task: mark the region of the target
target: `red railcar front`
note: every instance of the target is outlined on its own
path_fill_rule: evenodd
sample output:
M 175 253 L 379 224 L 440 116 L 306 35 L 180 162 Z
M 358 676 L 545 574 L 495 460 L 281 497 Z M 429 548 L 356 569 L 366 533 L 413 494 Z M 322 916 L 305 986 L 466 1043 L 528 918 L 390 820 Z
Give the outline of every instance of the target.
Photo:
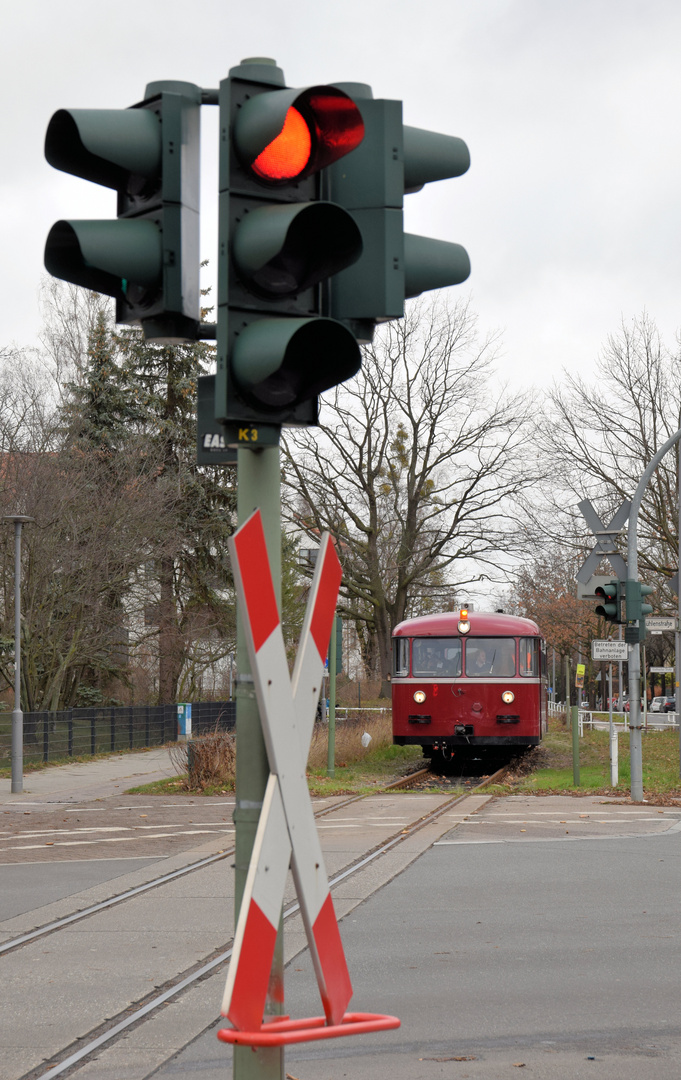
M 393 742 L 400 745 L 420 744 L 428 757 L 456 758 L 479 755 L 482 750 L 509 757 L 525 748 L 539 744 L 547 725 L 546 656 L 538 626 L 531 620 L 503 614 L 462 611 L 420 617 L 400 623 L 393 633 Z

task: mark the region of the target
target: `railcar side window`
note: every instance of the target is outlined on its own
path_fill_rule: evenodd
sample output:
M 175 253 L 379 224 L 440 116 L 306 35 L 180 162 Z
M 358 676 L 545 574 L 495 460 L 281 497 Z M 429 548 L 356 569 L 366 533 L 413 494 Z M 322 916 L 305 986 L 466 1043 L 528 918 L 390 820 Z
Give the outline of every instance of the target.
M 409 673 L 409 638 L 395 638 L 393 643 L 394 647 L 394 677 L 406 677 Z
M 431 676 L 452 678 L 461 676 L 461 644 L 459 638 L 414 638 L 412 652 L 412 675 L 416 677 Z
M 520 672 L 521 676 L 531 676 L 536 677 L 539 673 L 539 640 L 536 638 L 520 638 Z
M 515 658 L 515 639 L 509 638 L 479 638 L 466 638 L 466 675 L 470 677 L 509 677 L 514 676 L 516 671 Z

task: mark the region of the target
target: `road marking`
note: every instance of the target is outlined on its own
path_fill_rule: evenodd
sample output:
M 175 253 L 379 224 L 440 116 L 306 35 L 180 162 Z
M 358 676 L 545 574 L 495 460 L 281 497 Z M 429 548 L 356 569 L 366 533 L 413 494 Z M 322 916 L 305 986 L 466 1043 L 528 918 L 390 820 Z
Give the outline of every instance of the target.
M 214 835 L 218 834 L 222 835 L 233 834 L 235 830 L 231 827 L 223 829 L 200 829 L 181 832 L 163 833 L 142 836 L 106 837 L 99 839 L 44 842 L 42 844 L 16 845 L 2 849 L 3 851 L 44 849 L 45 846 L 87 846 L 110 843 L 143 841 L 183 836 Z
M 129 826 L 111 827 L 104 826 L 100 827 L 84 827 L 66 830 L 58 829 L 46 830 L 17 834 L 8 832 L 0 834 L 0 838 L 4 836 L 10 839 L 32 839 L 44 836 L 63 836 L 110 832 L 126 832 L 130 834 L 140 830 L 169 829 L 186 829 L 189 824 L 195 829 L 205 827 L 212 827 L 219 831 L 224 823 L 212 821 L 210 822 L 186 822 L 176 823 L 138 824 Z M 231 827 L 225 823 L 227 828 Z

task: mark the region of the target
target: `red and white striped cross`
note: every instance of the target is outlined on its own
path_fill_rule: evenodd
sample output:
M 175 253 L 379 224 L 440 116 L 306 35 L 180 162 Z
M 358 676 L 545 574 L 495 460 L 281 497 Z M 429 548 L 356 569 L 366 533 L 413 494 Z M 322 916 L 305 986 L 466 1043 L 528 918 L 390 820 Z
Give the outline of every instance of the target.
M 261 1027 L 288 869 L 291 865 L 310 951 L 328 1024 L 340 1024 L 353 992 L 326 874 L 306 780 L 306 764 L 341 577 L 340 563 L 328 532 L 322 538 L 293 675 L 289 675 L 281 624 L 260 514 L 258 509 L 229 540 L 238 599 L 242 606 L 248 649 L 271 773 L 264 798 L 241 906 L 221 1011 L 239 1031 L 257 1031 Z

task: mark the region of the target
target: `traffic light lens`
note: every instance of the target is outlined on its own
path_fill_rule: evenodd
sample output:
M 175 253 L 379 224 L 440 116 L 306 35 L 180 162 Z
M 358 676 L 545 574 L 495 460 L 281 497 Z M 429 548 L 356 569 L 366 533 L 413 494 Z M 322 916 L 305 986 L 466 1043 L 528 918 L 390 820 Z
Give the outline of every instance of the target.
M 355 103 L 347 96 L 325 92 L 311 94 L 308 104 L 314 117 L 319 148 L 320 163 L 325 166 L 355 149 L 362 141 L 365 129 L 362 117 Z
M 308 125 L 298 110 L 290 106 L 287 112 L 283 128 L 277 137 L 265 147 L 253 163 L 252 168 L 257 175 L 266 180 L 290 180 L 300 175 L 305 169 L 310 159 L 312 142 Z

